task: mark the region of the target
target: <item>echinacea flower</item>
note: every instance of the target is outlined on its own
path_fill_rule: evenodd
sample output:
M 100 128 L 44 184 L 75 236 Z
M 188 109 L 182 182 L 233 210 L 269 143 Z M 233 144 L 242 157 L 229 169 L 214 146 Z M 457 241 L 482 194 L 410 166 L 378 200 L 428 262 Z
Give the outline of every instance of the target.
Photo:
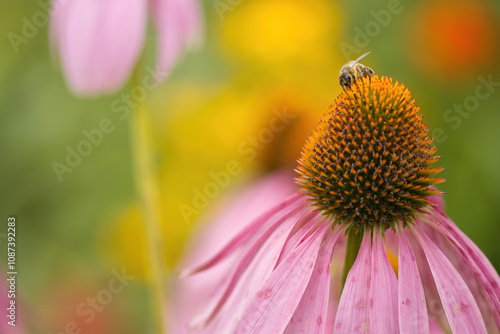
M 182 276 L 207 271 L 216 271 L 221 264 L 226 271 L 215 282 L 211 297 L 187 326 L 202 333 L 441 333 L 498 333 L 500 326 L 500 277 L 483 253 L 445 214 L 439 191 L 432 186 L 444 180 L 434 176 L 443 169 L 429 167 L 438 159 L 419 110 L 408 89 L 388 77 L 360 78 L 348 89 L 339 95 L 305 145 L 297 170 L 302 191 L 269 210 L 248 224 L 212 257 L 198 266 L 184 272 Z
M 60 57 L 65 79 L 70 89 L 77 95 L 93 95 L 101 93 L 110 93 L 119 89 L 131 73 L 142 51 L 145 39 L 149 9 L 158 34 L 158 57 L 155 78 L 164 78 L 186 47 L 197 43 L 201 36 L 201 15 L 198 0 L 72 0 L 61 3 L 54 1 L 51 16 L 51 44 Z

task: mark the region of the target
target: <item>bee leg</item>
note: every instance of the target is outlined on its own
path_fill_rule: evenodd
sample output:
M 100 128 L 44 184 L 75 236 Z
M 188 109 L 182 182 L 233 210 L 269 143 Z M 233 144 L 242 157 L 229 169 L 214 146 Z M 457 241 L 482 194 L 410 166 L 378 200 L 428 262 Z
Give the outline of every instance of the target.
M 367 67 L 365 67 L 364 70 L 364 75 L 371 76 L 375 73 L 374 72 L 371 68 Z

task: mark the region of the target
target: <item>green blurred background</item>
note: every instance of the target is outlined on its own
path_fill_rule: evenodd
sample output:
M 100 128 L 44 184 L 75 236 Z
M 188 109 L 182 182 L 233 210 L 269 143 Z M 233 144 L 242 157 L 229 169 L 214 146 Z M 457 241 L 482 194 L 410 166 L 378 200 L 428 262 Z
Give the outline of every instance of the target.
M 243 172 L 231 182 L 239 186 L 277 167 L 292 168 L 301 145 L 320 116 L 339 93 L 338 71 L 343 64 L 368 51 L 372 53 L 362 61 L 377 73 L 387 75 L 406 83 L 416 99 L 437 143 L 446 181 L 439 188 L 444 191 L 448 214 L 488 256 L 496 268 L 500 268 L 500 91 L 500 3 L 496 1 L 406 1 L 248 0 L 237 2 L 209 0 L 203 3 L 206 22 L 205 46 L 182 59 L 167 82 L 147 96 L 154 123 L 155 156 L 162 199 L 163 237 L 166 246 L 165 268 L 174 268 L 186 239 L 197 226 L 198 214 L 185 220 L 178 209 L 181 203 L 191 203 L 194 189 L 201 189 L 210 179 L 209 173 L 224 170 L 228 161 L 237 160 L 243 167 Z M 59 68 L 48 47 L 47 24 L 41 24 L 16 51 L 8 40 L 9 33 L 22 35 L 25 22 L 44 9 L 38 2 L 5 0 L 0 4 L 2 47 L 0 57 L 0 176 L 2 224 L 0 230 L 0 268 L 5 268 L 7 217 L 14 215 L 17 220 L 18 299 L 23 307 L 22 319 L 29 333 L 63 333 L 67 322 L 76 321 L 84 333 L 147 333 L 151 322 L 147 299 L 143 233 L 135 192 L 131 159 L 128 118 L 120 119 L 111 106 L 114 100 L 130 90 L 130 85 L 112 96 L 95 99 L 78 99 L 68 92 Z M 237 146 L 268 124 L 274 109 L 285 109 L 297 115 L 292 128 L 280 134 L 251 161 L 245 161 Z M 74 149 L 85 137 L 82 131 L 95 129 L 104 118 L 109 118 L 115 127 L 72 172 L 63 174 L 61 183 L 53 169 L 53 161 L 64 163 L 67 145 Z M 88 323 L 75 310 L 106 287 L 114 271 L 124 269 L 136 278 Z M 154 53 L 154 34 L 150 31 L 145 59 Z M 454 105 L 465 104 L 463 113 L 454 112 Z M 480 88 L 484 79 L 499 84 Z M 479 89 L 484 99 L 474 98 Z

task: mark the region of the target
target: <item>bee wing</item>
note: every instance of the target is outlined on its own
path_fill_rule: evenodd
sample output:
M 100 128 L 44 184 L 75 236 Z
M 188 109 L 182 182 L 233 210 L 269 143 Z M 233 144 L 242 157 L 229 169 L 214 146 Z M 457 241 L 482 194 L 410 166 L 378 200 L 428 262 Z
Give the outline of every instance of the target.
M 368 52 L 360 56 L 355 60 L 353 61 L 353 65 L 356 64 L 362 59 L 370 53 L 372 51 L 368 51 Z

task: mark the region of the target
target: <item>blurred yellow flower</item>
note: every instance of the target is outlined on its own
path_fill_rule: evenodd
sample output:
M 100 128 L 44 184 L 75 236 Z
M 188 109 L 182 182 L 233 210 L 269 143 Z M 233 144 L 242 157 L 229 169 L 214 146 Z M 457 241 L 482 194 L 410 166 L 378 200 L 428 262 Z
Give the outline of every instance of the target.
M 233 12 L 226 15 L 224 23 L 221 27 L 222 43 L 225 49 L 234 57 L 278 67 L 296 64 L 303 66 L 314 66 L 317 61 L 331 61 L 332 53 L 332 46 L 338 40 L 341 16 L 333 1 L 315 0 L 306 1 L 298 0 L 254 0 L 242 2 Z M 275 70 L 271 66 L 270 71 Z

